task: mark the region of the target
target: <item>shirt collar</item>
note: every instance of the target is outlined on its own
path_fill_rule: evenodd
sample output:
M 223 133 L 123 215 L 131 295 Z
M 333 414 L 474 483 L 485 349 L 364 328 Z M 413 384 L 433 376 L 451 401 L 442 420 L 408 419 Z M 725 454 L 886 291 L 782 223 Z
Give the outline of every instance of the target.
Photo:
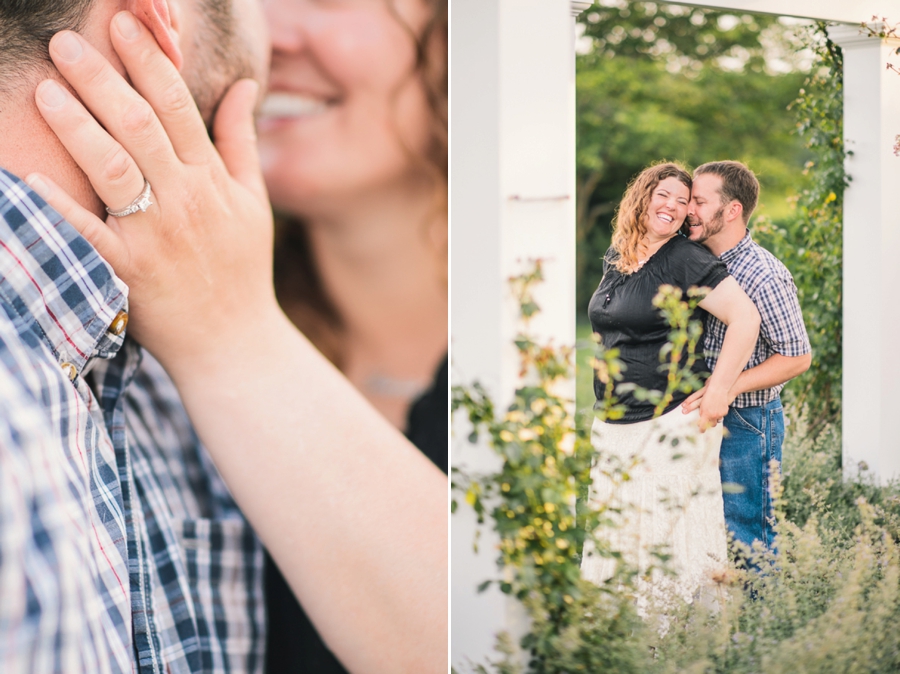
M 738 256 L 752 244 L 752 240 L 749 229 L 747 229 L 743 237 L 737 245 L 721 254 L 719 257 L 723 262 L 729 262 Z
M 61 365 L 70 364 L 80 374 L 92 357 L 110 358 L 117 353 L 124 339 L 122 322 L 127 303 L 127 287 L 87 241 L 58 213 L 19 179 L 6 171 L 0 169 L 0 296 L 25 323 L 36 324 L 43 339 Z

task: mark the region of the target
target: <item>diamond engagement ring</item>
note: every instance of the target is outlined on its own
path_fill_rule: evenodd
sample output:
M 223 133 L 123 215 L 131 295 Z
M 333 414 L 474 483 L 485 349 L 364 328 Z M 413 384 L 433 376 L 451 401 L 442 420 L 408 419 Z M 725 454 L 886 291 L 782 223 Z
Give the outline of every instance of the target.
M 144 183 L 144 187 L 140 194 L 125 208 L 119 211 L 115 211 L 107 207 L 106 210 L 108 214 L 118 218 L 127 216 L 139 212 L 145 212 L 149 206 L 154 203 L 150 200 L 151 186 L 145 177 Z

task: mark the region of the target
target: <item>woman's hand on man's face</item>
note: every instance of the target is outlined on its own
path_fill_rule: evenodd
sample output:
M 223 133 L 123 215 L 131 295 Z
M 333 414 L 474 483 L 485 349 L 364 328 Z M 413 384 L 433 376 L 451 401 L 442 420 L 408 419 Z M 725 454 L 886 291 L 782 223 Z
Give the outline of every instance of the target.
M 252 79 L 235 82 L 221 102 L 214 123 L 215 146 L 210 140 L 205 125 L 181 76 L 145 27 L 126 11 L 115 16 L 110 29 L 112 43 L 129 74 L 133 87 L 86 40 L 68 30 L 54 36 L 49 46 L 52 60 L 84 104 L 53 80 L 44 81 L 37 87 L 36 100 L 40 113 L 87 176 L 100 198 L 113 209 L 122 210 L 142 192 L 145 178 L 152 187 L 152 205 L 145 211 L 103 221 L 85 209 L 48 178 L 34 173 L 25 180 L 89 240 L 129 286 L 130 331 L 164 363 L 169 360 L 190 356 L 244 315 L 259 318 L 261 312 L 277 311 L 271 279 L 272 218 L 257 155 L 253 115 L 259 87 Z

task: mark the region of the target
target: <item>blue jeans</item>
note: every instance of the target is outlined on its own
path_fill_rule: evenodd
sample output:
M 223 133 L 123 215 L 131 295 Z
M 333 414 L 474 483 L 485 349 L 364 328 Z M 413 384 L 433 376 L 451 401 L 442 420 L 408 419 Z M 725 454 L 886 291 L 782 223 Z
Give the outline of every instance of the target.
M 777 398 L 763 406 L 740 408 L 730 408 L 723 424 L 727 432 L 722 442 L 720 454 L 720 473 L 723 484 L 738 485 L 733 489 L 727 489 L 723 495 L 726 525 L 736 540 L 750 546 L 758 539 L 768 548 L 774 550 L 774 516 L 769 485 L 769 462 L 774 459 L 781 463 L 784 432 L 784 421 L 781 400 Z

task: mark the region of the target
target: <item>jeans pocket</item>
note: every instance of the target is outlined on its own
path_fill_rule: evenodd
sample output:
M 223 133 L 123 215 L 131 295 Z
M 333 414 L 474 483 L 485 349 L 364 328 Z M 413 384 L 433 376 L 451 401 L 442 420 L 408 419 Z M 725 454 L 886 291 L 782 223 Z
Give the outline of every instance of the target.
M 759 427 L 762 424 L 753 424 L 754 419 L 746 411 L 742 413 L 741 409 L 732 407 L 729 412 L 732 416 L 734 421 L 739 427 L 756 434 L 756 435 L 763 436 L 764 434 L 763 430 Z

